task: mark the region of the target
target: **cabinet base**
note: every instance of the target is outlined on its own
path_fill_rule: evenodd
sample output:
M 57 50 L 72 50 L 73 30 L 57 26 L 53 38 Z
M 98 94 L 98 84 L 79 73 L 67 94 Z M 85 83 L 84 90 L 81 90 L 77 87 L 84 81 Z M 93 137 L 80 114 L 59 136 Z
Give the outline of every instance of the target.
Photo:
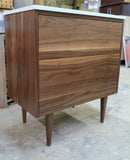
M 46 115 L 45 120 L 46 118 L 46 134 L 47 146 L 50 146 L 51 145 L 52 133 L 53 125 L 54 113 L 50 113 L 52 114 Z M 100 122 L 103 123 L 104 121 L 106 109 L 107 99 L 107 97 L 103 97 L 102 99 L 101 97 L 101 103 L 100 118 Z M 26 117 L 27 113 L 26 115 L 27 111 L 26 110 L 22 108 L 22 113 L 23 123 L 26 123 Z M 74 106 L 73 107 L 74 109 Z

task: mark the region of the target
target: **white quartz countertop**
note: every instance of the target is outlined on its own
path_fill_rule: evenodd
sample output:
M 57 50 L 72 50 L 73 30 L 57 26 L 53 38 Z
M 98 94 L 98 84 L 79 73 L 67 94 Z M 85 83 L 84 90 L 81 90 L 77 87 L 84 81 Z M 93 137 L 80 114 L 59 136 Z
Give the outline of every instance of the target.
M 62 8 L 52 7 L 37 5 L 33 5 L 29 6 L 21 8 L 16 9 L 9 11 L 4 12 L 4 15 L 6 15 L 22 12 L 32 10 L 39 10 L 46 11 L 55 12 L 66 13 L 73 14 L 86 15 L 91 16 L 102 17 L 106 18 L 121 19 L 125 19 L 125 16 L 121 16 L 115 15 L 105 14 L 93 12 L 83 11 L 71 9 L 66 9 Z

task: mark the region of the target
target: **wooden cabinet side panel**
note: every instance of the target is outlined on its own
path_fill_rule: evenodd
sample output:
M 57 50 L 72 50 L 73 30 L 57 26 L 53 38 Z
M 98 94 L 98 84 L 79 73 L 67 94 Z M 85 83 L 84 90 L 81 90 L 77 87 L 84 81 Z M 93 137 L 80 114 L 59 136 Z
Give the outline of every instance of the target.
M 27 11 L 29 12 L 24 12 L 5 16 L 6 41 L 6 48 L 7 68 L 8 90 L 8 94 L 10 98 L 11 98 L 25 109 L 31 113 L 32 115 L 37 116 L 38 114 L 38 89 L 37 85 L 38 81 L 37 77 L 37 63 L 36 42 L 36 33 L 35 16 L 35 11 Z

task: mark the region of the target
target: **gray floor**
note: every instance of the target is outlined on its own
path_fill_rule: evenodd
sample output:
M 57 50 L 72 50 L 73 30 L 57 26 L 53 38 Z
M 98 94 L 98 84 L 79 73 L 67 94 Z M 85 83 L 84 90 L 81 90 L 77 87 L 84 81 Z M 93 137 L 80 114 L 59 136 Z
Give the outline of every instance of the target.
M 108 100 L 107 111 L 105 120 L 104 124 L 99 123 L 99 111 L 100 101 L 98 100 L 78 106 L 74 109 L 70 108 L 61 112 L 57 112 L 55 115 L 52 146 L 48 148 L 45 144 L 45 121 L 43 117 L 38 120 L 34 118 L 28 113 L 28 123 L 24 125 L 22 124 L 21 115 L 21 108 L 17 105 L 12 105 L 6 109 L 0 110 L 0 160 L 130 160 L 130 68 L 128 69 L 122 66 L 121 69 L 119 89 L 119 93 L 115 95 L 110 96 Z

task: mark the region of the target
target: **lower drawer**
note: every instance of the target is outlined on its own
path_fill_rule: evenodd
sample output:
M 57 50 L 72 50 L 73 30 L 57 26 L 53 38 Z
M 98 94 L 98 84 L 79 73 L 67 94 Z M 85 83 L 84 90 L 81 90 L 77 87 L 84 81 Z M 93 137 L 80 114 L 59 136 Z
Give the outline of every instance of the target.
M 47 114 L 51 111 L 55 111 L 75 105 L 86 102 L 86 101 L 95 99 L 101 97 L 105 95 L 109 95 L 115 93 L 116 93 L 117 89 L 119 69 L 119 61 L 120 57 L 119 54 L 112 54 L 108 55 L 103 55 L 83 57 L 73 58 L 56 59 L 50 60 L 40 60 L 39 63 L 39 70 L 40 68 L 39 75 L 39 102 L 40 108 L 39 110 L 40 114 Z
M 100 13 L 114 14 L 119 15 L 123 15 L 130 16 L 130 4 L 114 4 L 112 5 L 104 6 L 100 7 Z

